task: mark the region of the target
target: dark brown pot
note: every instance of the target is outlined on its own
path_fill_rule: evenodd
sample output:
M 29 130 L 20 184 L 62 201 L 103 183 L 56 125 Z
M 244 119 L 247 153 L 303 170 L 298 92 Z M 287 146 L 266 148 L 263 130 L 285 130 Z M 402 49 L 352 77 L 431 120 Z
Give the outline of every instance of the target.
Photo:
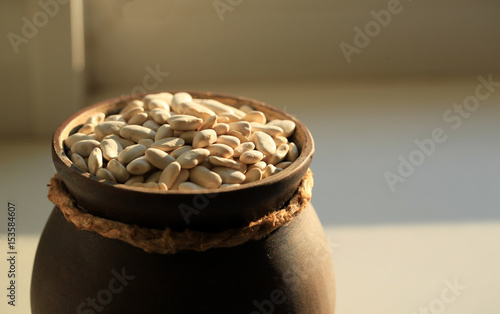
M 67 222 L 57 207 L 53 211 L 41 236 L 33 270 L 31 293 L 32 313 L 292 313 L 333 313 L 335 301 L 334 274 L 330 252 L 320 223 L 313 208 L 309 206 L 289 224 L 280 228 L 261 240 L 253 241 L 231 248 L 212 249 L 202 253 L 187 251 L 171 255 L 151 254 L 121 241 L 108 239 L 92 232 L 77 230 L 73 224 Z M 64 153 L 63 140 L 95 112 L 113 113 L 122 107 L 127 99 L 121 98 L 106 101 L 84 109 L 66 120 L 55 132 L 53 140 L 53 160 L 59 175 L 79 205 L 94 215 L 139 226 L 162 229 L 167 226 L 175 230 L 190 229 L 207 232 L 217 232 L 225 229 L 242 227 L 281 207 L 293 194 L 310 164 L 314 151 L 313 140 L 307 128 L 295 118 L 263 103 L 250 99 L 210 93 L 189 92 L 196 98 L 212 98 L 231 105 L 249 104 L 269 117 L 292 119 L 298 125 L 293 140 L 301 150 L 299 158 L 287 169 L 267 179 L 219 192 L 200 208 L 199 214 L 191 215 L 187 222 L 178 209 L 181 203 L 194 207 L 197 194 L 177 191 L 158 191 L 146 192 L 142 189 L 114 187 L 111 183 L 102 182 L 76 168 Z

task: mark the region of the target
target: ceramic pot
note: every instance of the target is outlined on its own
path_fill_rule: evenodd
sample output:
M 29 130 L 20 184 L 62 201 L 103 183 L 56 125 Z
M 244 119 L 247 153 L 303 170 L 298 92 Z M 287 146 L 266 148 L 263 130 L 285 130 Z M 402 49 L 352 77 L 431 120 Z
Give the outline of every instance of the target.
M 308 207 L 288 224 L 277 229 L 268 236 L 256 241 L 250 241 L 236 247 L 211 249 L 204 252 L 183 251 L 176 254 L 165 254 L 148 253 L 122 241 L 105 238 L 94 232 L 82 231 L 66 220 L 57 206 L 53 209 L 42 234 L 35 259 L 31 288 L 32 313 L 267 313 L 333 313 L 335 302 L 334 274 L 331 256 L 321 225 L 312 206 Z M 214 233 L 230 228 L 242 227 L 282 207 L 297 189 L 311 162 L 314 152 L 313 140 L 307 128 L 294 117 L 261 102 L 246 98 L 210 93 L 190 92 L 194 98 L 212 98 L 233 106 L 248 104 L 265 113 L 268 117 L 294 120 L 298 128 L 292 138 L 301 151 L 299 158 L 285 170 L 261 181 L 222 190 L 206 204 L 198 214 L 191 215 L 188 224 L 177 207 L 181 204 L 192 204 L 197 193 L 178 191 L 148 191 L 136 188 L 117 188 L 111 183 L 100 181 L 75 167 L 66 155 L 63 140 L 78 129 L 89 116 L 97 112 L 115 113 L 131 98 L 117 98 L 85 108 L 68 119 L 55 131 L 52 144 L 52 156 L 58 174 L 71 194 L 79 205 L 93 215 L 142 227 L 162 229 L 168 226 L 174 230 L 181 231 L 187 228 L 199 231 Z

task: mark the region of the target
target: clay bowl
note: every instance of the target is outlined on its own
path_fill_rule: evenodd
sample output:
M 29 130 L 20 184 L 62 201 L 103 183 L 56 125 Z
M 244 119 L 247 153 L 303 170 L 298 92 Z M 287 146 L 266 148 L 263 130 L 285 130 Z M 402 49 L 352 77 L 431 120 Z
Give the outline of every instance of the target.
M 207 92 L 188 92 L 195 98 L 211 98 L 232 106 L 239 106 L 247 104 L 265 113 L 269 120 L 277 118 L 293 120 L 296 125 L 296 130 L 291 140 L 297 144 L 300 154 L 296 161 L 282 172 L 262 180 L 240 186 L 218 190 L 206 190 L 207 193 L 211 193 L 210 202 L 199 203 L 195 197 L 197 193 L 182 191 L 154 191 L 133 187 L 117 186 L 113 183 L 104 181 L 81 170 L 74 165 L 65 153 L 66 149 L 63 140 L 80 128 L 88 117 L 98 112 L 109 114 L 117 113 L 130 99 L 138 99 L 142 96 L 116 98 L 101 102 L 81 110 L 64 121 L 54 134 L 52 144 L 52 156 L 57 172 L 70 192 L 81 207 L 93 215 L 121 222 L 152 228 L 162 229 L 168 226 L 174 230 L 182 230 L 186 228 L 207 232 L 216 232 L 230 228 L 241 227 L 264 216 L 270 212 L 279 208 L 289 200 L 299 184 L 310 164 L 314 153 L 314 144 L 310 132 L 297 118 L 257 100 Z M 199 210 L 198 214 L 189 216 L 188 222 L 178 208 L 182 204 Z

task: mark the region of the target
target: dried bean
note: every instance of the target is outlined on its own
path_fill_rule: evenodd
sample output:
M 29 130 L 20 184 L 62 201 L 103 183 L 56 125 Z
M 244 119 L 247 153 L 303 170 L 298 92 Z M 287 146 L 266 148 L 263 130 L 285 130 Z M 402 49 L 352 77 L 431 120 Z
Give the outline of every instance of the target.
M 197 132 L 193 139 L 192 144 L 193 148 L 204 148 L 211 145 L 211 144 L 215 143 L 216 139 L 217 139 L 217 135 L 215 131 L 211 129 L 206 129 L 208 130 L 204 130 Z
M 221 176 L 216 173 L 202 166 L 196 166 L 190 170 L 189 179 L 193 182 L 204 188 L 211 189 L 219 188 L 222 183 Z
M 75 143 L 71 146 L 71 151 L 72 153 L 76 153 L 83 157 L 88 157 L 94 148 L 99 147 L 100 143 L 96 140 L 91 139 L 87 139 L 85 140 L 81 140 Z
M 131 161 L 126 167 L 127 170 L 130 174 L 135 175 L 142 175 L 148 172 L 153 169 L 153 166 L 147 161 L 145 156 L 141 156 Z
M 112 174 L 111 172 L 104 168 L 99 168 L 96 173 L 96 177 L 115 183 L 117 183 L 116 179 L 115 178 Z
M 130 175 L 127 171 L 125 167 L 117 160 L 113 159 L 108 162 L 108 163 L 106 167 L 108 171 L 109 170 L 116 180 L 116 181 L 121 183 L 125 182 L 129 179 Z

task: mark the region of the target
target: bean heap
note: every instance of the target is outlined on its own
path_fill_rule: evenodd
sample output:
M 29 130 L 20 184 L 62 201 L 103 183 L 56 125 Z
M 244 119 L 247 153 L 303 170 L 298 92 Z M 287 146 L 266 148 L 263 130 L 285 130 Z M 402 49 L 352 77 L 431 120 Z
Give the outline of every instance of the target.
M 180 92 L 173 95 L 169 93 L 148 94 L 141 100 L 132 100 L 117 114 L 107 115 L 100 113 L 92 115 L 78 131 L 64 140 L 71 160 L 76 167 L 97 177 L 111 182 L 131 186 L 161 190 L 179 190 L 192 191 L 230 187 L 260 180 L 278 173 L 290 165 L 300 155 L 296 144 L 288 140 L 293 134 L 296 128 L 294 121 L 277 119 L 268 121 L 264 113 L 246 105 L 236 108 L 212 99 L 193 99 L 189 93 Z

